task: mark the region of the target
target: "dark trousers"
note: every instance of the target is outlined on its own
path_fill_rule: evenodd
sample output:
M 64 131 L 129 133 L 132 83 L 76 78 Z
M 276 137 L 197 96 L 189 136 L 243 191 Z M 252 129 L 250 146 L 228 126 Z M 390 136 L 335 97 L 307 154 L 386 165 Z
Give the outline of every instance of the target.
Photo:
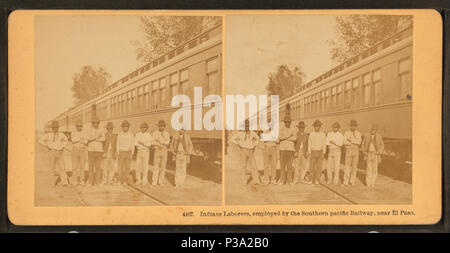
M 101 183 L 102 171 L 101 164 L 103 153 L 104 152 L 92 151 L 88 151 L 88 156 L 89 174 L 88 183 L 92 185 L 99 184 Z
M 293 180 L 293 171 L 292 167 L 294 155 L 294 151 L 287 151 L 281 150 L 280 153 L 280 183 L 284 184 L 285 183 L 291 183 Z
M 319 182 L 321 176 L 322 168 L 323 152 L 322 150 L 318 151 L 313 151 L 315 150 L 311 151 L 310 164 L 310 171 L 312 182 Z
M 128 179 L 130 171 L 132 154 L 131 155 L 131 151 L 121 151 L 119 152 L 118 163 L 118 171 L 119 183 L 128 183 Z

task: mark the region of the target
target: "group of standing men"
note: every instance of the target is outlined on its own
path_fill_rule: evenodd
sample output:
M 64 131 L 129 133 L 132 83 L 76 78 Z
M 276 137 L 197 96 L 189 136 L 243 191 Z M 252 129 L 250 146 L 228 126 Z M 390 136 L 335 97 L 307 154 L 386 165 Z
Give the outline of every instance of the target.
M 291 127 L 291 120 L 288 114 L 282 121 L 277 139 L 262 140 L 261 135 L 262 131 L 253 132 L 249 128 L 249 121 L 245 120 L 245 130 L 238 132 L 229 140 L 239 146 L 241 168 L 243 174 L 242 178 L 246 186 L 248 180 L 247 171 L 251 172 L 251 184 L 257 184 L 261 183 L 282 185 L 287 184 L 293 185 L 299 182 L 309 184 L 319 184 L 322 173 L 322 161 L 327 157 L 326 184 L 340 184 L 339 172 L 341 164 L 341 154 L 345 149 L 345 165 L 342 185 L 355 185 L 360 151 L 364 154 L 364 159 L 367 163 L 366 176 L 366 184 L 369 188 L 374 186 L 377 177 L 378 165 L 381 161 L 381 155 L 384 151 L 384 143 L 381 135 L 377 132 L 378 128 L 375 124 L 371 126 L 370 131 L 363 137 L 357 129 L 358 123 L 353 118 L 350 122 L 350 127 L 343 135 L 339 130 L 341 125 L 337 122 L 332 124 L 332 130 L 327 135 L 321 131 L 322 124 L 320 120 L 315 120 L 313 124 L 314 129 L 310 134 L 305 133 L 305 122 L 299 121 L 297 128 Z M 280 163 L 280 172 L 277 176 L 277 158 Z M 264 169 L 264 174 L 261 180 L 258 170 Z M 309 169 L 309 181 L 306 175 Z M 257 157 L 256 153 L 262 154 L 262 156 Z M 309 159 L 309 168 L 306 163 Z M 260 152 L 256 152 L 259 148 Z
M 52 122 L 52 131 L 43 135 L 39 142 L 47 148 L 51 169 L 63 186 L 70 185 L 86 185 L 91 186 L 109 184 L 125 185 L 131 183 L 146 185 L 149 183 L 148 174 L 149 169 L 150 149 L 154 149 L 152 181 L 151 186 L 163 185 L 165 181 L 165 173 L 168 155 L 169 151 L 173 153 L 176 162 L 175 181 L 175 186 L 180 187 L 184 185 L 186 174 L 186 168 L 189 161 L 189 155 L 193 149 L 193 145 L 190 136 L 182 129 L 171 139 L 165 128 L 165 120 L 158 120 L 158 130 L 152 133 L 148 132 L 149 125 L 144 121 L 140 126 L 140 131 L 135 134 L 129 131 L 130 123 L 125 119 L 121 125 L 122 131 L 117 134 L 113 132 L 114 126 L 112 122 L 106 123 L 106 131 L 99 128 L 100 120 L 95 116 L 91 122 L 91 127 L 87 131 L 83 131 L 83 124 L 80 120 L 76 122 L 76 131 L 66 134 L 59 132 L 59 125 L 57 121 Z M 63 151 L 71 149 L 72 175 L 69 179 L 66 173 L 63 158 Z M 132 182 L 130 175 L 131 163 L 133 159 L 137 161 L 135 169 L 136 181 Z M 88 177 L 85 178 L 84 168 L 87 156 L 88 168 Z M 112 181 L 117 175 L 117 182 Z

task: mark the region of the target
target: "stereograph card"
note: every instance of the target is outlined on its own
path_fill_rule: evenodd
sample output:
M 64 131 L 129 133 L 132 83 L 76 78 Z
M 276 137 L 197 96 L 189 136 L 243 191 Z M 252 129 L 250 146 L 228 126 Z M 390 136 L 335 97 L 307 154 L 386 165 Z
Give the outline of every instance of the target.
M 8 207 L 9 218 L 15 225 L 97 225 L 302 224 L 433 224 L 441 220 L 441 166 L 442 18 L 435 10 L 287 10 L 145 11 L 19 10 L 11 13 L 9 20 Z

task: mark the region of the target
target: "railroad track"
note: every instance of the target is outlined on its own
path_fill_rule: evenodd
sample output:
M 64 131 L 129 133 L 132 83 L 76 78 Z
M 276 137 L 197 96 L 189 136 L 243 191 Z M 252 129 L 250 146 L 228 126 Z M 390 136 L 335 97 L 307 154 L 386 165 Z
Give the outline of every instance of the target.
M 319 186 L 320 186 L 328 191 L 332 192 L 333 194 L 341 199 L 345 202 L 349 204 L 355 205 L 359 204 L 357 202 L 353 200 L 341 193 L 335 190 L 331 187 L 326 184 L 320 183 L 319 182 Z M 271 204 L 276 205 L 283 204 L 282 202 L 277 199 L 275 195 L 270 189 L 267 185 L 262 185 L 263 192 L 266 197 L 270 200 Z
M 346 196 L 330 187 L 328 185 L 321 183 L 318 184 L 320 185 L 324 188 L 332 192 L 336 195 L 350 204 L 357 205 L 358 203 L 352 200 Z
M 161 205 L 169 205 L 168 203 L 160 199 L 137 187 L 133 185 L 129 184 L 126 185 L 130 188 L 148 197 L 154 201 L 160 204 Z
M 168 205 L 170 204 L 153 195 L 139 188 L 134 185 L 126 184 L 126 188 L 138 193 L 146 197 L 151 199 L 152 201 L 157 203 L 159 205 Z M 84 196 L 83 198 L 83 193 L 77 188 L 80 186 L 71 186 L 70 188 L 75 195 L 80 206 L 91 206 Z

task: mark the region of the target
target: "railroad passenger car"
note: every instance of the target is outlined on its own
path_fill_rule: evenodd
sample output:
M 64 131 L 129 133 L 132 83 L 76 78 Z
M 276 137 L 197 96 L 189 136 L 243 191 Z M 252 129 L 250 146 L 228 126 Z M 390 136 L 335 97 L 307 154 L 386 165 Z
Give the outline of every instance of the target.
M 378 124 L 378 132 L 382 135 L 385 142 L 387 154 L 382 157 L 381 172 L 406 181 L 411 182 L 412 146 L 412 61 L 413 49 L 412 26 L 401 31 L 314 79 L 301 87 L 299 92 L 279 102 L 280 118 L 282 120 L 286 112 L 286 105 L 295 125 L 301 120 L 305 121 L 307 132 L 313 131 L 312 124 L 318 118 L 323 124 L 322 129 L 325 133 L 331 131 L 332 122 L 340 122 L 342 132 L 348 129 L 350 120 L 355 118 L 359 123 L 359 130 L 363 134 L 367 133 L 372 124 Z
M 194 87 L 203 87 L 203 97 L 212 94 L 222 95 L 222 24 L 204 32 L 129 74 L 105 88 L 102 94 L 82 104 L 69 109 L 55 118 L 59 123 L 62 131 L 74 131 L 76 121 L 80 120 L 84 122 L 85 127 L 90 127 L 90 122 L 93 116 L 97 115 L 100 119 L 100 128 L 104 127 L 108 121 L 112 121 L 115 127 L 115 132 L 120 131 L 120 123 L 126 119 L 131 123 L 130 131 L 135 132 L 139 131 L 139 125 L 144 121 L 148 123 L 150 132 L 156 131 L 158 120 L 163 119 L 166 123 L 166 129 L 173 137 L 174 131 L 171 126 L 171 115 L 179 108 L 172 108 L 170 104 L 172 97 L 178 94 L 188 95 L 193 103 L 193 93 Z M 199 131 L 191 130 L 187 131 L 191 136 L 195 148 L 207 155 L 208 159 L 221 163 L 222 134 L 221 130 L 207 131 Z M 50 123 L 46 123 L 47 131 Z M 202 110 L 207 111 L 209 107 Z

